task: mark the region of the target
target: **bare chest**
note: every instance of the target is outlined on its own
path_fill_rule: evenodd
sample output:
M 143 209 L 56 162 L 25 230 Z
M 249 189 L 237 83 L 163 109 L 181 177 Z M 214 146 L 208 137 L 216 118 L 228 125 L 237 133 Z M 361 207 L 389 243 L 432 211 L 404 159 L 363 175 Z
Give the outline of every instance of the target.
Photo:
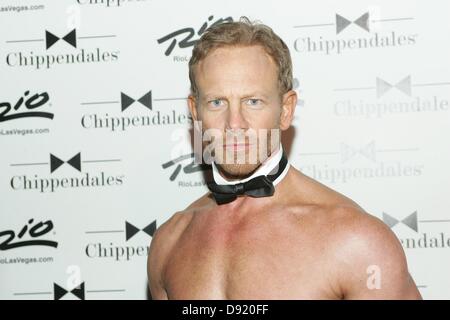
M 172 251 L 167 263 L 164 278 L 167 293 L 170 299 L 322 299 L 335 298 L 331 289 L 327 263 L 324 257 L 324 248 L 313 234 L 301 234 L 288 225 L 274 221 L 260 221 L 256 224 L 250 220 L 232 227 L 218 223 L 192 223 L 185 231 Z

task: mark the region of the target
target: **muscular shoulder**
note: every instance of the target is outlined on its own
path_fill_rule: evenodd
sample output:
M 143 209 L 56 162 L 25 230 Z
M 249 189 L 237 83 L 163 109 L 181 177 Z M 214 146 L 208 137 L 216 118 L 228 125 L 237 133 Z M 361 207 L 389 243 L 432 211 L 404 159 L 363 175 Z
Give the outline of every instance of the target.
M 157 229 L 153 235 L 150 246 L 147 266 L 150 290 L 151 290 L 153 298 L 164 298 L 164 275 L 165 265 L 172 249 L 173 249 L 177 242 L 192 219 L 196 211 L 202 207 L 211 204 L 207 193 L 192 203 L 185 209 L 175 213 L 159 227 Z
M 161 254 L 166 253 L 178 238 L 181 231 L 186 224 L 188 216 L 185 212 L 181 211 L 173 214 L 170 218 L 157 228 L 152 238 L 150 246 L 150 252 L 152 256 L 156 256 L 159 258 Z
M 174 213 L 170 218 L 157 228 L 151 240 L 147 263 L 147 270 L 149 286 L 152 297 L 152 299 L 167 299 L 167 294 L 165 290 L 164 279 L 164 274 L 167 260 L 171 252 L 192 218 L 193 210 L 191 209 L 185 209 L 185 210 Z
M 181 211 L 175 213 L 157 229 L 152 238 L 151 245 L 150 249 L 155 256 L 162 252 L 166 252 L 176 241 L 189 223 L 196 211 L 202 207 L 207 205 L 210 203 L 208 199 L 208 193 L 193 202 L 188 207 Z
M 390 299 L 419 298 L 420 295 L 409 273 L 406 258 L 402 246 L 393 232 L 380 220 L 358 207 L 351 205 L 337 205 L 328 209 L 328 213 L 324 213 L 327 217 L 328 226 L 324 228 L 328 232 L 326 239 L 329 244 L 328 252 L 330 256 L 330 260 L 335 267 L 335 274 L 338 286 L 344 298 L 377 298 Z
M 163 276 L 165 264 L 168 255 L 175 244 L 179 235 L 179 233 L 182 228 L 183 222 L 185 219 L 181 213 L 178 212 L 174 214 L 155 231 L 151 240 L 147 263 L 147 271 L 149 288 L 151 293 L 152 299 L 167 299 L 167 295 L 164 284 Z
M 185 210 L 174 213 L 168 220 L 158 227 L 153 236 L 151 242 L 150 246 L 149 259 L 149 264 L 156 265 L 161 265 L 172 248 L 176 243 L 185 228 L 188 224 L 191 218 L 192 213 L 190 211 L 192 210 Z
M 332 243 L 337 244 L 333 248 L 337 251 L 358 257 L 362 258 L 368 256 L 382 255 L 388 257 L 403 259 L 404 255 L 402 247 L 394 233 L 380 220 L 374 216 L 357 207 L 348 205 L 340 205 L 329 208 L 325 214 L 328 221 L 329 239 Z

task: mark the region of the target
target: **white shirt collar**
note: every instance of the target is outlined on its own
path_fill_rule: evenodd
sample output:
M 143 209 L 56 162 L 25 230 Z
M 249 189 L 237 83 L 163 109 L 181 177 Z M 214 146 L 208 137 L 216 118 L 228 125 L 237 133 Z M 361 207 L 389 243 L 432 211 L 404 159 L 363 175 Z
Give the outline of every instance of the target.
M 281 143 L 279 148 L 268 158 L 264 161 L 252 175 L 244 179 L 231 181 L 227 180 L 220 174 L 218 169 L 214 162 L 212 162 L 212 171 L 214 180 L 217 184 L 222 185 L 232 185 L 245 182 L 255 177 L 263 175 L 266 176 L 270 173 L 278 168 L 278 164 L 282 157 L 283 153 L 283 149 Z M 282 173 L 277 178 L 273 183 L 274 186 L 282 180 L 287 173 L 290 166 L 289 160 L 286 166 Z

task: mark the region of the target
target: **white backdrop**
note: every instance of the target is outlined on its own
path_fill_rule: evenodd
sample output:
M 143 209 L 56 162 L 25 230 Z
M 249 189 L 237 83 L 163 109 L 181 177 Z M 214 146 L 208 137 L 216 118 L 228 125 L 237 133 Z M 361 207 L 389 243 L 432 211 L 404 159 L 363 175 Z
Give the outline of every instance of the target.
M 185 100 L 189 87 L 187 62 L 194 42 L 208 25 L 245 15 L 269 25 L 285 40 L 291 50 L 297 89 L 300 99 L 291 133 L 290 162 L 305 173 L 355 200 L 370 213 L 384 220 L 403 243 L 412 275 L 425 299 L 450 299 L 450 151 L 448 138 L 450 133 L 450 30 L 448 1 L 292 1 L 212 1 L 102 0 L 28 1 L 4 0 L 0 5 L 0 299 L 147 299 L 146 255 L 153 231 L 176 211 L 181 210 L 206 191 L 200 169 L 188 165 L 192 162 L 189 132 L 191 122 Z

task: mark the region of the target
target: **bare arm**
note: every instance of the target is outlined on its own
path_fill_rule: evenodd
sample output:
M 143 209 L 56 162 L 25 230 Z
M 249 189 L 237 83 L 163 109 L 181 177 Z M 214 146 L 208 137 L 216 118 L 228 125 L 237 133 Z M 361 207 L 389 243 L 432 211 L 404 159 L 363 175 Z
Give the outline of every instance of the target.
M 339 273 L 340 277 L 339 284 L 344 299 L 397 299 L 401 300 L 412 299 L 422 299 L 415 283 L 409 273 L 406 258 L 402 246 L 393 232 L 380 220 L 367 214 L 356 213 L 347 224 L 344 231 L 346 235 L 341 243 L 340 254 L 341 260 Z
M 153 300 L 168 300 L 168 296 L 165 288 L 163 276 L 166 262 L 170 253 L 171 248 L 175 244 L 179 230 L 179 223 L 182 214 L 176 213 L 157 229 L 152 238 L 149 251 L 147 263 L 147 271 L 150 291 Z
M 150 292 L 153 300 L 168 300 L 167 292 L 165 290 L 162 277 L 163 267 L 163 260 L 164 254 L 161 242 L 162 242 L 160 228 L 154 234 L 151 242 L 149 251 L 147 264 L 147 268 L 149 287 Z

